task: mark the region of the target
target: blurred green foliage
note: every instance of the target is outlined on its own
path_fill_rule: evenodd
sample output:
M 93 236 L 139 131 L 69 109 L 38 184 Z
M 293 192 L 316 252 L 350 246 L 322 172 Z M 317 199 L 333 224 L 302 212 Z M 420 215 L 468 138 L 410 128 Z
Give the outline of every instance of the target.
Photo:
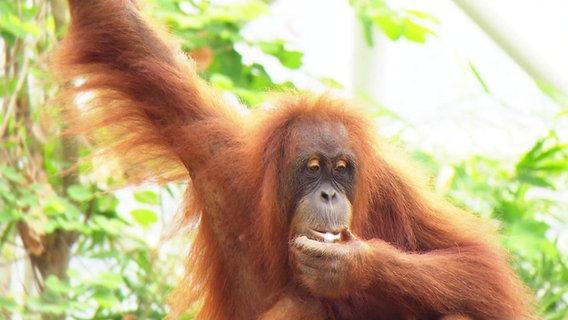
M 424 43 L 428 34 L 435 36 L 436 34 L 432 27 L 438 24 L 438 20 L 433 16 L 425 12 L 417 10 L 396 9 L 390 6 L 387 1 L 379 0 L 349 0 L 350 4 L 354 8 L 356 16 L 361 24 L 366 41 L 369 45 L 373 45 L 374 41 L 373 32 L 378 29 L 382 31 L 388 38 L 394 41 L 402 38 L 419 43 Z
M 161 243 L 155 235 L 163 232 L 170 213 L 163 210 L 165 200 L 180 197 L 180 186 L 172 185 L 159 189 L 122 191 L 119 197 L 113 191 L 113 173 L 95 174 L 84 165 L 74 166 L 75 158 L 89 155 L 89 147 L 63 138 L 57 112 L 51 102 L 57 90 L 49 76 L 44 57 L 57 42 L 62 7 L 56 5 L 59 1 L 0 0 L 0 32 L 4 61 L 0 78 L 0 280 L 0 318 L 51 319 L 162 319 L 167 312 L 165 297 L 182 271 L 184 254 Z M 516 161 L 508 162 L 479 155 L 455 164 L 418 150 L 420 160 L 430 168 L 432 175 L 445 178 L 439 191 L 444 192 L 458 205 L 479 212 L 484 218 L 499 221 L 503 231 L 503 242 L 514 256 L 513 265 L 523 279 L 534 291 L 545 319 L 565 319 L 567 312 L 568 271 L 566 254 L 560 251 L 555 242 L 554 226 L 566 219 L 567 201 L 557 200 L 568 184 L 568 146 L 552 130 Z M 246 38 L 241 31 L 248 22 L 268 13 L 267 3 L 257 0 L 221 5 L 205 1 L 153 0 L 146 9 L 156 19 L 164 22 L 181 40 L 182 49 L 194 57 L 202 76 L 213 85 L 234 95 L 251 108 L 264 100 L 266 92 L 283 91 L 295 88 L 291 82 L 275 83 L 261 63 L 245 63 L 239 45 L 258 49 L 288 69 L 295 70 L 302 67 L 302 52 L 291 49 L 283 39 L 257 41 Z M 439 22 L 424 12 L 394 9 L 383 1 L 350 0 L 370 45 L 373 41 L 373 30 L 380 29 L 392 40 L 403 38 L 420 43 L 425 41 L 428 34 L 435 35 L 432 26 Z M 562 105 L 565 97 L 549 86 L 541 86 L 542 90 Z M 381 108 L 379 114 L 395 114 Z
M 564 319 L 568 313 L 568 273 L 566 253 L 562 253 L 556 245 L 556 235 L 552 233 L 554 225 L 565 223 L 568 200 L 561 201 L 559 189 L 566 194 L 568 178 L 568 145 L 561 142 L 553 131 L 539 140 L 513 165 L 485 157 L 473 157 L 454 166 L 455 174 L 451 182 L 450 195 L 458 204 L 475 209 L 479 212 L 488 214 L 489 218 L 496 219 L 500 222 L 505 246 L 510 250 L 514 257 L 514 266 L 517 272 L 536 294 L 540 309 L 544 315 L 544 319 Z
M 250 106 L 257 105 L 266 99 L 265 92 L 276 92 L 295 88 L 291 82 L 275 84 L 264 66 L 258 63 L 244 64 L 242 54 L 234 45 L 239 44 L 248 47 L 256 47 L 266 54 L 275 57 L 285 68 L 296 69 L 302 66 L 302 52 L 288 49 L 285 42 L 281 39 L 273 39 L 269 41 L 259 41 L 248 39 L 240 32 L 246 23 L 268 12 L 268 7 L 264 2 L 256 0 L 245 1 L 232 5 L 214 5 L 207 1 L 197 2 L 170 0 L 155 0 L 152 14 L 158 19 L 164 21 L 174 34 L 182 40 L 182 51 L 199 54 L 193 57 L 197 60 L 199 69 L 200 61 L 206 62 L 206 69 L 201 72 L 201 76 L 211 84 L 223 90 L 232 92 L 238 96 L 242 102 Z

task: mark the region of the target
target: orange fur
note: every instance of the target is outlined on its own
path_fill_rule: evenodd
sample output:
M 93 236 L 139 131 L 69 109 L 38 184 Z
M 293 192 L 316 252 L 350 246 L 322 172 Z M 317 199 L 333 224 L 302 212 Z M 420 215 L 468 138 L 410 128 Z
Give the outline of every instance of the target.
M 532 319 L 531 299 L 508 265 L 506 255 L 494 237 L 495 233 L 478 219 L 439 200 L 388 156 L 387 148 L 374 134 L 375 130 L 365 114 L 342 101 L 324 96 L 303 95 L 282 97 L 274 110 L 252 112 L 250 116 L 239 115 L 196 75 L 191 64 L 163 40 L 164 36 L 141 17 L 135 4 L 126 0 L 69 0 L 72 20 L 68 33 L 55 56 L 54 71 L 63 83 L 74 80 L 78 83 L 63 94 L 63 100 L 69 104 L 82 92 L 93 94 L 86 104 L 70 114 L 75 123 L 74 132 L 86 134 L 98 141 L 104 154 L 118 159 L 128 168 L 129 182 L 153 181 L 164 182 L 191 177 L 186 197 L 185 220 L 196 225 L 198 229 L 187 260 L 187 273 L 171 297 L 171 317 L 175 318 L 196 302 L 200 305 L 199 318 L 213 319 L 289 318 L 311 317 L 407 319 L 443 318 L 506 319 Z M 298 138 L 292 127 L 296 121 L 341 123 L 348 130 L 349 142 L 356 156 L 357 166 L 352 232 L 359 236 L 366 249 L 359 252 L 370 263 L 352 271 L 354 277 L 369 285 L 344 298 L 330 299 L 297 289 L 288 258 L 289 205 L 283 192 L 284 179 L 294 158 L 294 151 Z

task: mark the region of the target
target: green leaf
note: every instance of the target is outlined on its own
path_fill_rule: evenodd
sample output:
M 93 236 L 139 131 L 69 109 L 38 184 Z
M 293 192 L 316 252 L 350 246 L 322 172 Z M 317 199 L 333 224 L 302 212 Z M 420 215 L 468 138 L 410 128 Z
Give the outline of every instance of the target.
M 333 89 L 337 89 L 344 90 L 345 88 L 342 84 L 335 80 L 331 78 L 327 77 L 322 77 L 321 79 L 320 77 L 320 82 L 326 86 Z
M 489 94 L 490 92 L 488 87 L 483 79 L 480 74 L 474 66 L 471 61 L 467 63 L 468 64 L 473 73 L 476 78 L 478 82 L 482 87 L 484 91 L 484 92 Z
M 49 201 L 43 208 L 43 212 L 48 216 L 56 216 L 60 214 L 64 213 L 64 207 L 61 201 L 62 200 L 58 198 L 54 198 Z
M 43 231 L 47 234 L 49 234 L 53 233 L 56 229 L 60 227 L 60 224 L 59 219 L 55 219 L 53 218 L 51 219 L 50 219 L 44 224 L 42 226 Z
M 533 158 L 535 159 L 533 160 L 541 160 L 554 157 L 555 155 L 559 155 L 563 158 L 563 153 L 567 148 L 568 150 L 568 145 L 562 144 L 564 145 L 557 145 L 550 148 L 541 152 Z
M 158 220 L 158 215 L 153 211 L 146 209 L 135 209 L 131 211 L 131 215 L 136 222 L 140 225 L 144 227 L 147 227 L 157 222 Z
M 0 30 L 7 32 L 12 35 L 18 38 L 24 38 L 27 34 L 31 34 L 35 36 L 39 36 L 41 32 L 38 26 L 30 22 L 22 21 L 20 18 L 13 14 L 8 14 L 3 17 L 0 21 Z
M 7 16 L 8 14 L 13 12 L 14 11 L 7 1 L 0 1 L 0 18 L 3 18 Z
M 111 195 L 107 195 L 103 196 L 97 196 L 95 204 L 96 212 L 104 213 L 107 214 L 112 213 L 112 215 L 114 215 L 116 211 L 116 207 L 118 206 L 119 202 L 119 200 L 115 197 Z
M 568 293 L 568 288 L 558 288 L 558 291 L 553 293 L 544 300 L 542 300 L 539 304 L 540 307 L 544 310 L 548 309 L 546 308 L 554 307 L 554 304 L 557 304 L 558 302 L 563 300 L 563 296 L 567 293 Z M 560 319 L 565 319 L 565 316 L 568 315 L 565 310 L 564 310 L 559 318 Z
M 63 302 L 55 303 L 51 303 L 39 297 L 32 297 L 34 296 L 28 298 L 27 302 L 27 306 L 32 310 L 43 313 L 50 314 L 63 314 L 69 307 L 67 303 L 61 303 Z
M 403 34 L 402 20 L 398 16 L 389 14 L 383 14 L 377 16 L 373 18 L 373 22 L 386 34 L 388 38 L 394 41 L 398 40 Z
M 77 184 L 75 185 L 71 185 L 71 186 L 67 188 L 67 194 L 68 194 L 70 198 L 78 202 L 86 202 L 92 199 L 93 199 L 94 195 L 93 194 L 87 186 Z
M 424 43 L 426 40 L 426 35 L 434 33 L 428 28 L 416 23 L 411 18 L 406 17 L 402 19 L 403 25 L 403 29 L 404 31 L 403 36 L 407 39 L 414 42 L 420 43 Z
M 403 9 L 402 11 L 410 16 L 414 17 L 420 20 L 427 21 L 429 21 L 435 24 L 439 24 L 440 23 L 439 19 L 432 15 L 426 12 L 417 10 Z
M 215 5 L 208 8 L 209 9 L 207 13 L 212 19 L 224 22 L 231 22 L 236 23 L 249 21 L 268 11 L 268 6 L 264 2 L 260 1 L 243 1 L 236 4 L 222 5 Z
M 119 299 L 114 295 L 110 292 L 106 290 L 98 290 L 93 294 L 92 298 L 102 307 L 106 308 L 110 308 L 119 303 Z
M 9 180 L 13 181 L 13 182 L 22 184 L 26 182 L 26 179 L 12 167 L 4 166 L 0 166 L 0 170 L 3 176 L 7 178 Z
M 542 163 L 532 168 L 532 170 L 537 171 L 543 171 L 551 173 L 555 172 L 564 173 L 568 168 L 568 160 L 559 160 L 557 161 L 553 161 Z
M 529 172 L 522 172 L 517 174 L 517 179 L 522 182 L 532 185 L 540 187 L 551 188 L 549 189 L 554 189 L 554 185 L 549 181 L 545 178 L 534 175 L 533 175 Z
M 0 224 L 4 224 L 9 223 L 14 221 L 18 221 L 24 218 L 24 215 L 17 210 L 13 208 L 4 208 L 6 209 L 0 211 Z
M 117 235 L 121 233 L 123 229 L 127 224 L 120 220 L 115 218 L 111 219 L 101 215 L 95 215 L 87 222 L 91 229 L 102 231 L 110 235 Z
M 83 212 L 82 211 L 78 206 L 74 204 L 70 201 L 67 199 L 64 198 L 60 199 L 62 205 L 64 209 L 64 215 L 69 219 L 75 219 L 81 216 Z
M 18 307 L 18 303 L 12 298 L 8 297 L 4 297 L 0 296 L 0 310 L 2 309 L 6 309 L 11 310 L 15 309 Z
M 234 88 L 234 85 L 232 80 L 228 76 L 221 74 L 216 73 L 211 76 L 210 81 L 211 85 L 221 89 L 230 90 Z
M 372 26 L 378 27 L 390 39 L 395 41 L 403 37 L 411 41 L 419 43 L 424 43 L 428 34 L 435 35 L 435 32 L 427 25 L 438 24 L 438 19 L 422 11 L 398 9 L 393 9 L 384 1 L 351 0 L 350 3 L 356 11 L 356 15 L 362 26 L 365 39 L 370 46 L 373 46 Z
M 228 83 L 222 83 L 228 86 L 221 86 L 218 88 L 225 89 L 230 89 L 235 85 L 241 86 L 244 82 L 243 78 L 243 67 L 242 58 L 240 54 L 231 48 L 232 49 L 222 52 L 216 53 L 212 62 L 208 70 L 212 75 L 210 81 L 215 84 L 215 77 L 221 76 L 226 78 L 230 80 L 231 87 Z
M 506 231 L 507 237 L 505 243 L 508 248 L 528 256 L 535 256 L 542 253 L 550 257 L 558 254 L 558 250 L 556 246 L 548 240 L 546 239 L 545 234 L 549 227 L 547 224 L 532 220 L 534 221 L 523 221 L 512 224 Z
M 10 188 L 8 185 L 4 184 L 0 184 L 0 197 L 5 199 L 6 202 L 10 204 L 13 204 L 17 202 L 17 197 L 12 193 Z
M 359 20 L 361 24 L 361 26 L 363 30 L 363 35 L 365 39 L 367 44 L 371 47 L 375 46 L 374 45 L 373 30 L 373 23 L 368 17 L 364 16 L 359 16 Z
M 51 275 L 49 276 L 48 276 L 45 282 L 46 288 L 51 291 L 56 293 L 65 294 L 69 292 L 70 290 L 70 285 L 60 280 L 56 277 L 52 275 Z
M 107 289 L 112 290 L 118 289 L 125 284 L 124 283 L 122 276 L 119 274 L 111 272 L 103 272 L 95 279 L 91 281 L 86 281 L 89 283 L 93 285 L 101 286 Z
M 151 191 L 137 191 L 139 192 L 134 192 L 134 198 L 140 203 L 148 204 L 151 205 L 158 205 L 161 203 L 159 195 L 155 192 Z
M 285 46 L 285 42 L 282 40 L 275 40 L 273 41 L 264 41 L 258 43 L 259 48 L 265 53 L 271 55 L 275 57 L 279 60 L 282 65 L 290 69 L 297 69 L 301 67 L 303 63 L 302 61 L 303 53 L 298 51 L 291 50 L 287 50 Z
M 81 221 L 72 221 L 61 219 L 59 221 L 59 228 L 69 231 L 78 231 L 82 233 L 83 234 L 90 234 L 93 230 L 90 228 L 85 224 Z
M 288 68 L 289 69 L 296 69 L 300 68 L 303 64 L 303 53 L 298 51 L 284 51 L 278 55 L 277 56 L 278 60 L 282 63 L 282 65 Z

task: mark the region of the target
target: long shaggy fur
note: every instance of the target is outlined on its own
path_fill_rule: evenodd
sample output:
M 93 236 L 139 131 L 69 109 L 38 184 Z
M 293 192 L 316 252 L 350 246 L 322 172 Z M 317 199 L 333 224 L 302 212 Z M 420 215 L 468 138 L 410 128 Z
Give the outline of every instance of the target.
M 129 182 L 155 181 L 160 183 L 191 178 L 186 197 L 185 221 L 196 224 L 198 230 L 186 262 L 187 271 L 171 298 L 171 317 L 175 318 L 196 302 L 200 306 L 199 319 L 254 319 L 270 309 L 293 279 L 288 263 L 288 229 L 290 208 L 283 193 L 286 175 L 293 159 L 291 142 L 296 139 L 292 124 L 296 121 L 328 121 L 344 124 L 357 160 L 357 170 L 352 231 L 364 239 L 382 239 L 409 263 L 388 272 L 373 296 L 363 294 L 352 299 L 362 299 L 377 308 L 373 316 L 357 314 L 357 310 L 348 310 L 349 300 L 338 301 L 334 308 L 340 315 L 377 318 L 402 311 L 412 319 L 447 314 L 466 314 L 475 319 L 532 319 L 531 299 L 508 265 L 507 256 L 494 237 L 495 233 L 477 218 L 447 204 L 435 196 L 397 165 L 398 159 L 389 156 L 385 145 L 375 137 L 376 130 L 361 111 L 350 107 L 343 101 L 324 96 L 288 95 L 277 100 L 276 108 L 243 116 L 233 110 L 195 74 L 191 62 L 174 50 L 166 36 L 140 16 L 136 3 L 126 0 L 69 0 L 72 21 L 65 39 L 55 55 L 53 69 L 62 83 L 73 83 L 61 96 L 65 105 L 79 105 L 69 108 L 70 119 L 74 124 L 72 132 L 85 135 L 97 141 L 103 154 L 118 159 L 127 170 Z

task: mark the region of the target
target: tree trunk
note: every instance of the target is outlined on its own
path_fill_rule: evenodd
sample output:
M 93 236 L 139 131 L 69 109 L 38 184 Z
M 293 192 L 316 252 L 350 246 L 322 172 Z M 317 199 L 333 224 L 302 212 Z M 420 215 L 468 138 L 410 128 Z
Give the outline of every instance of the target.
M 36 274 L 36 283 L 42 294 L 45 289 L 45 280 L 50 276 L 55 276 L 62 281 L 68 281 L 67 272 L 71 256 L 72 245 L 77 241 L 79 234 L 74 231 L 56 230 L 49 234 L 42 234 L 24 221 L 20 221 L 17 225 L 17 229 Z M 25 83 L 18 91 L 12 94 L 17 95 L 14 116 L 17 123 L 24 125 L 27 138 L 20 143 L 27 144 L 24 149 L 28 151 L 25 157 L 29 158 L 29 163 L 34 168 L 25 170 L 28 178 L 35 182 L 46 181 L 47 174 L 44 170 L 43 163 L 43 153 L 42 144 L 35 137 L 32 130 L 34 123 L 32 116 L 34 107 L 30 103 L 30 92 L 41 88 L 29 88 Z M 27 54 L 26 50 L 36 50 L 34 45 L 18 39 L 19 45 L 12 50 L 11 57 L 12 61 L 6 61 L 14 66 L 12 75 L 18 78 L 23 77 L 27 79 L 28 68 L 22 66 L 21 60 L 25 62 L 31 55 Z M 44 5 L 49 4 L 55 23 L 57 38 L 61 37 L 66 21 L 66 11 L 65 0 L 50 0 L 48 4 L 46 1 Z M 72 166 L 77 162 L 78 154 L 77 142 L 75 138 L 66 136 L 62 138 L 61 143 L 63 147 L 62 159 L 66 166 Z M 78 183 L 78 169 L 64 170 L 62 177 L 62 185 L 57 190 L 60 196 L 64 196 L 68 187 Z M 65 314 L 42 314 L 42 319 L 54 320 L 65 319 Z M 37 19 L 46 19 L 39 12 Z M 15 163 L 20 154 L 13 154 Z M 19 0 L 19 5 L 23 6 L 23 1 Z M 42 4 L 36 4 L 39 8 Z

